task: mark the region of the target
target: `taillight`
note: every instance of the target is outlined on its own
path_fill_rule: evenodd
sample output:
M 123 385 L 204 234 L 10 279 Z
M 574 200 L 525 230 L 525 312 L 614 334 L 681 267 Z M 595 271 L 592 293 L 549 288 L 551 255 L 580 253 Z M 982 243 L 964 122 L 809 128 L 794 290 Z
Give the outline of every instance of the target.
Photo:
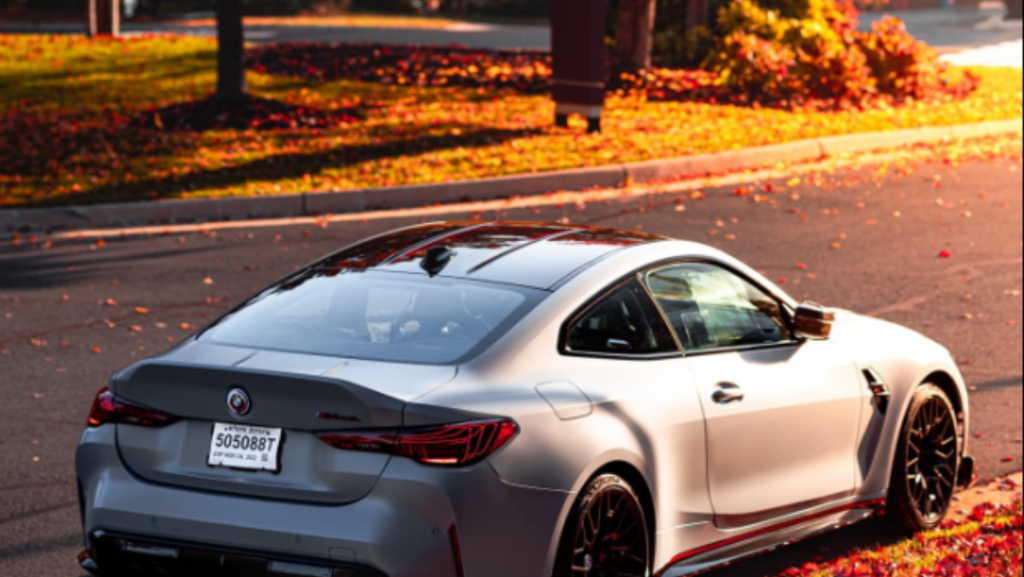
M 330 446 L 342 450 L 380 453 L 409 458 L 423 465 L 441 467 L 463 467 L 476 464 L 488 458 L 510 442 L 520 430 L 512 420 L 495 420 L 404 431 L 399 433 L 376 432 L 372 433 L 323 433 L 318 436 Z
M 178 418 L 119 398 L 105 388 L 99 392 L 91 410 L 88 422 L 88 428 L 94 428 L 109 424 L 122 424 L 157 429 L 166 427 L 178 422 Z

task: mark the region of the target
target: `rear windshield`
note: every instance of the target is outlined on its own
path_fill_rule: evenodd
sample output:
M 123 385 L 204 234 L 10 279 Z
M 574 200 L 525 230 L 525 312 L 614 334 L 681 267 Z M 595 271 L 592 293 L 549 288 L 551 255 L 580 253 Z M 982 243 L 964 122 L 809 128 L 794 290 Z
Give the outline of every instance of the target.
M 204 333 L 201 340 L 227 345 L 378 361 L 439 365 L 463 363 L 478 355 L 502 336 L 548 294 L 542 291 L 508 286 L 394 273 L 312 269 L 289 279 L 257 296 Z

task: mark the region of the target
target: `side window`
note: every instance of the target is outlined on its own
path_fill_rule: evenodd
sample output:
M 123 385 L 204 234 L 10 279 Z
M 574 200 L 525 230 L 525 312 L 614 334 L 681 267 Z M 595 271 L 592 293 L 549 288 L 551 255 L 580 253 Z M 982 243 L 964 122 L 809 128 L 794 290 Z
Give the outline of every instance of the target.
M 725 269 L 705 263 L 688 263 L 657 270 L 647 275 L 648 286 L 671 324 L 686 351 L 699 351 L 787 342 L 791 340 L 791 332 L 783 309 L 777 301 L 752 284 Z
M 573 352 L 644 356 L 679 352 L 678 346 L 657 308 L 638 279 L 633 279 L 602 299 L 571 324 L 568 331 L 567 340 L 568 349 Z

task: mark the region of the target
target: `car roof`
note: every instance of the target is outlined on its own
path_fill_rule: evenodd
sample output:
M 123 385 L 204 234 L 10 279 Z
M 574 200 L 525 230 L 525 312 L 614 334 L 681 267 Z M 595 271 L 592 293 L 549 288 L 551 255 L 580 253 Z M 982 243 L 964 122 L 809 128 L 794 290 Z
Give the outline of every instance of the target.
M 666 237 L 642 232 L 595 227 L 525 222 L 456 222 L 452 223 L 430 223 L 394 231 L 366 240 L 331 255 L 315 264 L 313 268 L 364 271 L 371 270 L 424 275 L 429 275 L 420 265 L 430 249 L 437 247 L 448 247 L 457 254 L 437 276 L 515 285 L 547 290 L 614 253 L 633 247 L 672 240 Z

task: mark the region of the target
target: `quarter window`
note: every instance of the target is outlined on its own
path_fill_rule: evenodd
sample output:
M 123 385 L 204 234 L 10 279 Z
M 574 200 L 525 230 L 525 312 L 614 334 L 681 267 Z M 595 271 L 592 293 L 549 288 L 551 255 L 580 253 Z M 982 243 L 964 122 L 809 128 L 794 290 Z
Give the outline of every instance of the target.
M 783 343 L 791 340 L 791 332 L 783 309 L 777 301 L 749 282 L 725 269 L 705 263 L 688 263 L 657 270 L 647 275 L 647 283 L 652 293 L 671 324 L 685 350 L 689 352 Z
M 614 290 L 571 324 L 568 334 L 568 347 L 571 352 L 578 352 L 634 356 L 646 356 L 680 352 L 671 332 L 644 287 L 636 278 Z

